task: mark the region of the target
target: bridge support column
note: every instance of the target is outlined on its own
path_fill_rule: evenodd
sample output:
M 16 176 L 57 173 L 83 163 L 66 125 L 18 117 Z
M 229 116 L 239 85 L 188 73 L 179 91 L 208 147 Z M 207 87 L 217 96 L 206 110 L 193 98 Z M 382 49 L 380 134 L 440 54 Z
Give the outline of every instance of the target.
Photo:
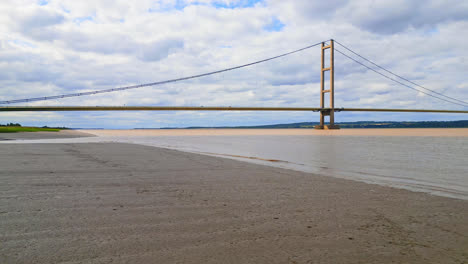
M 325 45 L 325 42 L 322 42 L 321 49 L 321 72 L 320 95 L 320 124 L 314 127 L 317 129 L 339 129 L 339 126 L 334 124 L 334 71 L 334 42 L 332 38 L 329 45 Z M 330 63 L 329 67 L 325 67 L 325 51 L 330 48 Z M 325 72 L 330 71 L 330 76 L 329 89 L 325 89 Z M 325 94 L 329 92 L 330 100 L 330 107 L 325 109 Z M 329 116 L 330 120 L 329 125 L 325 125 L 325 116 Z

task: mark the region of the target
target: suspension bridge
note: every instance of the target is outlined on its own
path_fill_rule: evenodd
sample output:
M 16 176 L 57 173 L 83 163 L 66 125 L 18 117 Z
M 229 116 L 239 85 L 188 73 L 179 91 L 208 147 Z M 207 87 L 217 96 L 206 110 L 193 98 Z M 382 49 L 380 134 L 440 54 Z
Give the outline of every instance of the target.
M 233 67 L 186 77 L 136 85 L 86 92 L 19 99 L 0 101 L 0 105 L 6 105 L 58 99 L 93 95 L 161 85 L 189 80 L 222 73 L 239 69 L 274 60 L 310 49 L 317 46 L 321 46 L 320 95 L 320 103 L 319 107 L 242 107 L 220 106 L 215 107 L 195 106 L 0 106 L 0 112 L 23 111 L 307 111 L 320 112 L 320 124 L 316 126 L 316 129 L 339 129 L 339 126 L 335 124 L 334 120 L 335 112 L 342 112 L 346 111 L 357 112 L 410 112 L 433 113 L 468 113 L 467 110 L 421 109 L 396 109 L 374 108 L 336 108 L 334 103 L 335 79 L 335 56 L 335 52 L 337 52 L 358 64 L 372 71 L 381 76 L 402 86 L 437 99 L 467 109 L 468 103 L 461 100 L 427 88 L 397 74 L 377 64 L 335 40 L 331 39 L 313 44 L 303 48 L 265 59 Z M 325 66 L 327 54 L 328 54 L 329 63 L 328 67 Z M 325 117 L 329 116 L 329 124 L 325 124 Z M 329 101 L 329 106 L 326 107 L 327 96 Z M 325 72 L 329 72 L 327 81 Z M 339 45 L 340 49 L 335 47 L 335 43 Z M 340 50 L 342 48 L 349 53 Z

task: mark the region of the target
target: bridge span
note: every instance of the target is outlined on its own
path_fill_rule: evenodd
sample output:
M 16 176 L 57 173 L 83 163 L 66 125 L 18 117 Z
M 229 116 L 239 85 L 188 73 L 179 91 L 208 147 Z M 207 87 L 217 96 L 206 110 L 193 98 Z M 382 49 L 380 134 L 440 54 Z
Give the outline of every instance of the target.
M 468 113 L 468 111 L 462 110 L 413 109 L 394 109 L 372 108 L 336 108 L 298 107 L 236 107 L 226 106 L 228 107 L 220 106 L 4 106 L 0 108 L 0 112 L 49 111 L 301 111 L 324 112 L 326 113 L 330 111 L 339 112 L 410 112 L 433 113 Z

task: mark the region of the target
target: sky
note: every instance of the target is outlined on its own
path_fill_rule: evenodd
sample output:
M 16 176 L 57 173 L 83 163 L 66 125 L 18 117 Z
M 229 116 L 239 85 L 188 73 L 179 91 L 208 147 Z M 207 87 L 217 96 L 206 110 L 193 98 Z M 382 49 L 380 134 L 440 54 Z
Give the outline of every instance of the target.
M 321 1 L 299 0 L 294 1 L 272 0 L 96 0 L 92 1 L 56 0 L 1 0 L 0 5 L 0 101 L 92 91 L 166 80 L 232 67 L 271 57 L 330 39 L 334 39 L 381 66 L 431 90 L 468 102 L 468 1 L 450 0 L 398 0 L 335 0 Z M 319 107 L 320 75 L 320 47 L 315 47 L 295 54 L 241 69 L 188 81 L 104 94 L 9 105 L 100 106 L 218 106 Z M 318 121 L 320 114 L 308 112 L 147 112 L 0 112 L 0 124 L 11 122 L 40 126 L 64 126 L 76 128 L 145 128 L 198 126 L 255 125 Z M 335 52 L 335 107 L 437 109 L 464 110 L 468 108 L 442 101 L 384 78 Z M 343 112 L 335 115 L 336 122 L 371 120 L 385 121 L 467 120 L 466 114 L 377 113 Z M 336 46 L 342 53 L 347 50 Z

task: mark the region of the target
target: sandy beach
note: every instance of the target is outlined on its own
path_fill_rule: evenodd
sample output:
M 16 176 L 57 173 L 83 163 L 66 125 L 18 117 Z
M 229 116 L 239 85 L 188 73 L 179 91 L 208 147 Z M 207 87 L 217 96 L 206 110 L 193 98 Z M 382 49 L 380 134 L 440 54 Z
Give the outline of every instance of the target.
M 69 144 L 0 144 L 0 245 L 0 263 L 464 263 L 468 261 L 468 202 L 420 193 L 226 159 L 146 146 L 118 143 Z

